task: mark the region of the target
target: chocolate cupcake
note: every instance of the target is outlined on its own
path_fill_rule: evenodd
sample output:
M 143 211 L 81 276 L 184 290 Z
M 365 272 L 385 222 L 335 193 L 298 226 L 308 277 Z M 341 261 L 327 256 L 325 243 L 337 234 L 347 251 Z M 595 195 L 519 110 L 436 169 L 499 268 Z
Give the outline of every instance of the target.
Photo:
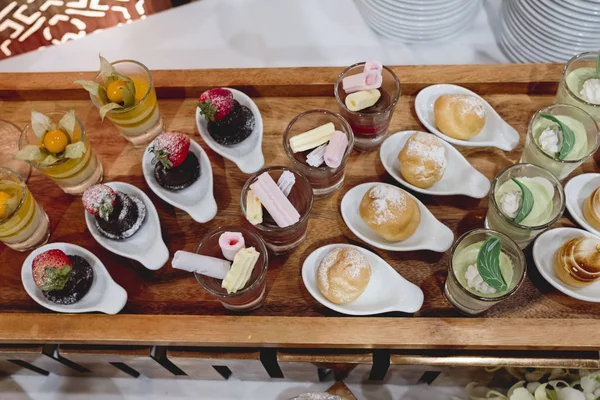
M 93 270 L 88 261 L 82 257 L 73 255 L 66 255 L 62 250 L 54 249 L 42 253 L 35 257 L 32 263 L 32 270 L 35 283 L 40 289 L 45 297 L 51 302 L 62 305 L 68 305 L 73 304 L 81 300 L 88 292 L 93 282 L 94 276 Z
M 200 176 L 200 163 L 197 156 L 193 153 L 189 151 L 190 147 L 190 140 L 187 135 L 180 133 L 175 133 L 167 132 L 158 136 L 148 150 L 154 155 L 152 162 L 154 166 L 154 175 L 157 182 L 160 186 L 168 190 L 174 191 L 178 191 L 186 188 L 193 184 Z
M 200 97 L 198 106 L 202 115 L 207 119 L 207 129 L 211 137 L 218 143 L 225 146 L 230 146 L 238 144 L 248 138 L 254 130 L 255 122 L 255 118 L 251 110 L 234 99 L 231 91 L 223 88 L 216 88 L 204 92 Z

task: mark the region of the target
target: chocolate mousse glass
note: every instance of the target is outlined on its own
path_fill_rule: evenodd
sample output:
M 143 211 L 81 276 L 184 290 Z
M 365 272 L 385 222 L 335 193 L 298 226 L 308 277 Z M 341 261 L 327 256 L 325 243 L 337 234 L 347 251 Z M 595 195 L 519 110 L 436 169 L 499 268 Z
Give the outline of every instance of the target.
M 315 197 L 325 197 L 330 195 L 343 185 L 345 172 L 345 165 L 353 147 L 354 141 L 354 136 L 351 128 L 346 120 L 338 114 L 325 110 L 312 110 L 303 113 L 297 116 L 290 122 L 283 135 L 283 146 L 286 154 L 292 163 L 294 168 L 298 169 L 307 179 L 312 187 L 313 193 Z M 311 153 L 314 149 L 310 149 L 306 151 L 294 153 L 290 145 L 290 138 L 306 132 L 313 129 L 330 122 L 334 124 L 335 130 L 345 133 L 348 139 L 348 144 L 341 161 L 341 164 L 336 168 L 331 168 L 324 163 L 318 167 L 310 166 L 307 162 L 307 155 Z
M 267 249 L 264 242 L 259 235 L 251 231 L 240 226 L 229 226 L 219 228 L 207 234 L 200 243 L 196 251 L 197 254 L 223 259 L 223 255 L 219 243 L 219 237 L 225 232 L 238 232 L 242 234 L 244 238 L 246 248 L 254 247 L 256 251 L 260 253 L 259 257 L 253 269 L 249 280 L 245 287 L 235 293 L 228 294 L 226 289 L 221 287 L 222 280 L 195 273 L 194 275 L 200 285 L 208 292 L 219 300 L 225 308 L 234 311 L 249 311 L 260 307 L 263 303 L 266 291 L 266 279 L 269 261 Z
M 276 183 L 284 171 L 288 171 L 294 174 L 295 178 L 295 182 L 289 194 L 288 198 L 300 215 L 299 221 L 293 225 L 283 228 L 277 225 L 263 206 L 263 222 L 252 227 L 259 233 L 264 240 L 268 249 L 276 255 L 287 253 L 300 245 L 306 239 L 308 221 L 313 205 L 313 192 L 310 183 L 302 174 L 295 170 L 285 167 L 271 167 L 262 170 L 250 177 L 243 187 L 241 195 L 241 207 L 243 215 L 246 216 L 247 208 L 246 204 L 248 191 L 250 190 L 250 185 L 257 181 L 258 177 L 266 171 Z
M 596 85 L 600 85 L 600 82 L 592 82 L 600 78 L 597 74 L 596 67 L 598 56 L 598 52 L 587 52 L 576 55 L 567 62 L 563 70 L 562 78 L 556 96 L 555 103 L 569 104 L 580 108 L 592 116 L 600 128 L 600 98 L 593 102 L 587 95 L 585 86 L 589 85 L 588 89 L 592 89 Z
M 337 78 L 334 87 L 335 96 L 340 110 L 340 114 L 349 122 L 355 137 L 354 144 L 354 148 L 360 151 L 368 151 L 376 149 L 384 140 L 388 131 L 389 124 L 401 93 L 401 88 L 399 79 L 390 68 L 383 66 L 382 73 L 382 86 L 378 89 L 382 95 L 375 105 L 359 111 L 352 111 L 347 108 L 345 104 L 345 100 L 347 95 L 342 86 L 342 78 L 364 72 L 365 62 L 360 62 L 352 65 L 345 69 Z
M 563 214 L 565 207 L 565 194 L 562 186 L 558 179 L 548 170 L 532 164 L 514 164 L 501 171 L 492 181 L 488 211 L 485 222 L 485 227 L 505 234 L 517 243 L 519 247 L 523 249 L 541 233 L 556 222 Z M 514 182 L 513 178 L 527 187 L 533 197 L 533 206 L 527 217 L 519 222 L 515 221 L 516 214 L 523 200 L 522 189 Z
M 596 122 L 588 113 L 577 107 L 565 104 L 554 104 L 536 112 L 530 121 L 525 144 L 520 161 L 522 163 L 530 163 L 544 168 L 550 171 L 561 181 L 578 167 L 597 150 L 600 144 L 600 138 Z M 558 125 L 554 122 L 542 117 L 541 114 L 548 114 L 553 116 L 569 127 L 573 133 L 575 140 L 572 150 L 562 160 L 558 158 L 559 145 L 563 143 L 556 140 L 560 137 Z
M 466 233 L 457 240 L 451 249 L 448 264 L 449 268 L 444 290 L 445 297 L 455 308 L 464 313 L 471 315 L 479 314 L 514 294 L 524 281 L 526 273 L 526 262 L 523 252 L 516 243 L 507 236 L 497 231 L 485 229 L 477 229 Z M 477 257 L 483 244 L 489 237 L 498 238 L 501 244 L 501 253 L 499 259 L 499 268 L 506 285 L 506 290 L 497 291 L 485 283 L 477 271 Z

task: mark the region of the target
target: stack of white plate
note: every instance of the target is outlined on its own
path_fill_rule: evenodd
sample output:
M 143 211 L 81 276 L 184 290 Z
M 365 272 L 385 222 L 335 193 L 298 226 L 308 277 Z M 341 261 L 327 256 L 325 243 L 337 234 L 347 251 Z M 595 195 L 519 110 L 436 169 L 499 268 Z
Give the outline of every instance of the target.
M 426 42 L 449 38 L 467 28 L 475 17 L 480 8 L 482 0 L 355 0 L 357 5 L 365 20 L 373 30 L 385 37 L 401 40 L 407 42 Z
M 600 0 L 503 0 L 499 45 L 511 61 L 540 63 L 547 62 L 564 62 L 579 53 L 589 51 L 598 51 L 600 46 Z

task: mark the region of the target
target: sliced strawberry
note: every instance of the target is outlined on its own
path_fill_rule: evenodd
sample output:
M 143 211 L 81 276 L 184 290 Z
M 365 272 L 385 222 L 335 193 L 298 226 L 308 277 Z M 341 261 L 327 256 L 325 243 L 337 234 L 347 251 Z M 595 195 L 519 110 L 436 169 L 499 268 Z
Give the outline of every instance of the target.
M 234 103 L 234 98 L 232 92 L 224 88 L 216 88 L 206 91 L 200 96 L 198 106 L 202 115 L 208 120 L 213 121 L 217 121 L 222 119 L 229 114 L 233 107 Z
M 117 197 L 115 191 L 107 185 L 97 184 L 89 187 L 84 193 L 82 197 L 82 201 L 85 209 L 93 215 L 98 216 L 107 221 L 115 206 Z
M 62 290 L 71 277 L 72 266 L 72 262 L 64 252 L 57 249 L 53 249 L 44 252 L 36 256 L 32 263 L 32 271 L 35 284 L 43 291 Z
M 158 136 L 155 140 L 152 146 L 147 150 L 155 155 L 151 163 L 155 164 L 159 162 L 166 168 L 176 167 L 184 162 L 188 155 L 190 146 L 190 139 L 186 134 L 175 132 L 165 132 Z

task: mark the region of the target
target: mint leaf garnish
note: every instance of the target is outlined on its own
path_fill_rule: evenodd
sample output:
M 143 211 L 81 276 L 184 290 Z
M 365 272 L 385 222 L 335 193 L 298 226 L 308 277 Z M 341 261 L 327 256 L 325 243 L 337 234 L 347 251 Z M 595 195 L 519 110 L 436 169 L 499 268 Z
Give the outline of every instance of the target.
M 479 251 L 477 258 L 477 267 L 478 271 L 485 283 L 500 292 L 507 290 L 507 285 L 501 272 L 500 267 L 500 262 L 501 242 L 499 238 L 489 236 L 485 241 Z
M 522 183 L 515 178 L 511 178 L 513 182 L 515 182 L 521 191 L 522 194 L 521 203 L 514 219 L 515 223 L 520 223 L 528 216 L 532 209 L 534 204 L 534 199 L 533 195 L 527 186 Z
M 574 147 L 575 138 L 574 134 L 570 128 L 566 124 L 562 123 L 559 119 L 549 114 L 540 114 L 540 116 L 544 118 L 554 122 L 558 124 L 560 129 L 562 133 L 562 145 L 560 150 L 557 156 L 559 160 L 564 160 Z

